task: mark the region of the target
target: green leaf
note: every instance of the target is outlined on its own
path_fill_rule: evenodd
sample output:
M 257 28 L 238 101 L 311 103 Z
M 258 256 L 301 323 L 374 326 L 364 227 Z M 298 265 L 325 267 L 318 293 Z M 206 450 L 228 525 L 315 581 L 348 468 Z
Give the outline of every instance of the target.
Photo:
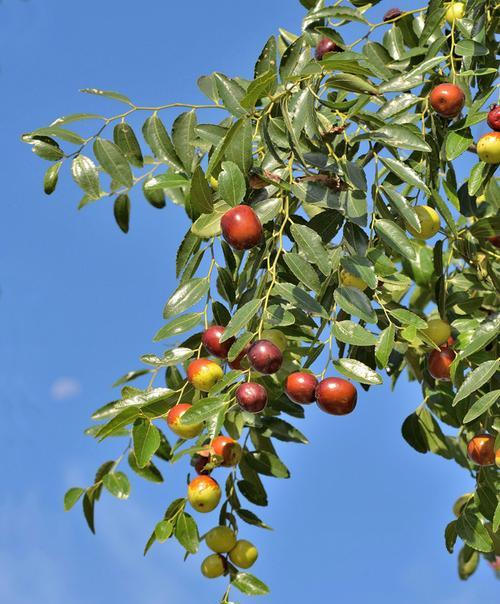
M 129 229 L 130 211 L 130 200 L 127 194 L 121 194 L 116 197 L 114 204 L 114 215 L 116 222 L 121 230 L 125 233 L 127 233 Z
M 226 161 L 222 163 L 222 170 L 218 177 L 219 186 L 218 190 L 221 197 L 225 202 L 231 206 L 235 206 L 243 201 L 246 191 L 246 185 L 244 176 L 238 166 L 233 162 Z
M 82 500 L 82 507 L 84 516 L 88 526 L 92 533 L 95 534 L 94 514 L 95 494 L 95 490 L 92 488 L 88 488 L 85 493 Z
M 74 180 L 87 194 L 92 199 L 100 199 L 101 193 L 98 171 L 93 161 L 89 158 L 81 154 L 73 159 L 71 169 Z
M 133 422 L 139 414 L 139 409 L 132 407 L 127 407 L 119 412 L 114 418 L 104 425 L 97 431 L 96 436 L 101 441 L 108 437 L 116 430 L 120 430 Z
M 280 296 L 298 308 L 308 313 L 318 315 L 324 318 L 328 318 L 328 313 L 321 305 L 321 304 L 300 288 L 288 283 L 276 283 L 273 288 L 272 293 L 275 295 Z
M 400 161 L 390 158 L 379 156 L 379 158 L 386 167 L 400 178 L 402 182 L 412 185 L 420 189 L 427 194 L 430 195 L 431 191 L 424 182 L 412 168 Z
M 421 229 L 421 224 L 414 210 L 410 205 L 402 194 L 394 188 L 388 185 L 379 188 L 387 195 L 387 196 L 396 210 L 406 222 L 409 225 L 419 233 Z
M 341 264 L 343 268 L 351 274 L 360 278 L 372 289 L 376 289 L 378 281 L 372 262 L 367 258 L 360 256 L 346 256 L 341 259 Z
M 412 413 L 404 420 L 402 427 L 402 436 L 410 446 L 420 453 L 427 453 L 429 449 L 421 427 L 417 413 Z
M 130 494 L 130 484 L 128 479 L 126 475 L 122 472 L 112 472 L 105 475 L 103 479 L 103 483 L 105 487 L 111 494 L 119 499 L 127 499 Z
M 97 89 L 95 88 L 87 88 L 79 90 L 80 92 L 93 95 L 102 96 L 110 99 L 119 101 L 129 105 L 133 106 L 133 102 L 125 95 L 121 93 L 113 91 Z
M 248 302 L 239 309 L 235 313 L 228 324 L 225 328 L 224 333 L 221 339 L 222 342 L 227 340 L 231 337 L 237 335 L 240 330 L 247 327 L 262 305 L 260 299 L 256 299 Z
M 141 468 L 147 465 L 158 448 L 159 448 L 161 440 L 160 433 L 151 421 L 147 419 L 140 418 L 135 421 L 132 432 L 134 449 L 137 465 Z
M 186 185 L 190 182 L 185 176 L 171 171 L 161 174 L 159 174 L 147 180 L 145 188 L 148 192 L 161 190 L 181 187 Z
M 465 152 L 473 142 L 473 138 L 468 129 L 467 131 L 455 132 L 449 132 L 446 139 L 445 148 L 446 157 L 448 161 L 453 161 Z
M 94 141 L 93 150 L 96 158 L 100 163 L 104 171 L 108 173 L 114 181 L 127 188 L 133 187 L 133 177 L 130 166 L 119 147 L 110 141 L 99 137 Z
M 213 237 L 221 233 L 221 228 L 220 221 L 225 212 L 231 208 L 224 202 L 217 202 L 214 206 L 214 208 L 212 212 L 208 214 L 203 214 L 196 219 L 191 228 L 192 233 L 198 237 L 205 239 Z
M 249 510 L 244 509 L 240 508 L 236 509 L 236 513 L 242 520 L 248 524 L 269 530 L 274 530 L 270 526 L 266 524 L 254 513 Z
M 173 144 L 163 123 L 155 112 L 145 122 L 142 129 L 144 138 L 153 152 L 156 158 L 162 161 L 166 161 L 173 169 L 181 171 L 185 168 L 177 155 Z
M 146 374 L 150 373 L 150 369 L 142 369 L 128 372 L 112 384 L 112 387 L 116 387 L 123 384 L 133 380 Z
M 290 472 L 279 458 L 273 453 L 265 451 L 255 451 L 245 456 L 245 460 L 257 473 L 278 478 L 290 478 Z
M 270 71 L 276 73 L 276 64 L 277 48 L 275 36 L 271 36 L 266 43 L 256 63 L 254 72 L 255 78 L 266 74 Z
M 469 373 L 462 384 L 454 398 L 453 402 L 453 406 L 457 405 L 462 400 L 466 398 L 490 380 L 498 370 L 500 366 L 500 359 L 497 359 L 484 362 L 478 367 Z
M 388 327 L 381 332 L 375 350 L 375 355 L 377 362 L 379 368 L 386 368 L 389 360 L 389 357 L 394 347 L 395 327 L 393 323 L 390 323 Z
M 286 264 L 295 277 L 302 283 L 314 291 L 318 292 L 320 289 L 320 280 L 314 267 L 301 256 L 299 254 L 292 252 L 287 252 L 283 257 Z
M 212 191 L 209 186 L 202 169 L 199 165 L 193 173 L 190 190 L 190 200 L 191 206 L 197 214 L 202 214 L 211 213 L 213 209 L 213 198 Z
M 371 305 L 370 301 L 366 295 L 359 289 L 351 287 L 341 286 L 336 289 L 334 293 L 334 297 L 337 304 L 346 312 L 351 315 L 357 316 L 368 323 L 377 323 L 377 316 Z
M 208 397 L 202 399 L 195 403 L 181 416 L 180 421 L 181 425 L 188 425 L 200 423 L 212 417 L 218 413 L 228 405 L 227 399 L 222 397 Z
M 165 367 L 174 366 L 182 363 L 194 355 L 194 351 L 189 348 L 183 347 L 179 347 L 166 352 L 162 358 L 155 355 L 147 354 L 141 357 L 142 362 L 158 367 Z
M 285 442 L 293 442 L 303 444 L 308 444 L 308 439 L 302 432 L 292 425 L 284 420 L 274 417 L 261 417 L 261 423 L 262 425 L 259 431 L 263 436 L 276 438 Z
M 363 94 L 378 94 L 378 88 L 368 80 L 360 76 L 347 73 L 342 74 L 335 74 L 326 80 L 325 85 L 330 88 L 355 92 Z
M 422 75 L 446 60 L 446 57 L 442 56 L 432 57 L 425 60 L 416 67 L 415 68 L 384 83 L 378 88 L 381 93 L 392 92 L 405 91 L 420 85 L 422 82 Z
M 154 532 L 155 537 L 158 542 L 162 543 L 169 539 L 173 533 L 174 527 L 170 520 L 162 520 L 156 524 Z
M 500 313 L 497 313 L 488 320 L 484 321 L 474 333 L 474 337 L 471 341 L 460 353 L 460 359 L 467 358 L 479 350 L 483 349 L 496 337 L 500 328 Z
M 163 317 L 166 319 L 179 314 L 188 309 L 199 301 L 208 293 L 210 286 L 210 281 L 206 278 L 193 278 L 178 287 L 166 304 L 163 311 Z
M 123 121 L 115 125 L 113 133 L 114 142 L 121 150 L 128 161 L 133 165 L 139 168 L 143 167 L 144 162 L 140 145 L 134 132 L 131 126 Z
M 493 542 L 490 535 L 485 527 L 482 523 L 478 513 L 473 509 L 467 507 L 457 519 L 457 533 L 464 542 L 472 548 L 481 552 L 491 552 L 493 549 Z
M 151 482 L 159 483 L 163 483 L 163 477 L 161 473 L 155 465 L 151 461 L 142 468 L 139 467 L 136 460 L 135 455 L 133 451 L 131 451 L 128 457 L 128 461 L 129 465 L 134 472 L 143 478 Z
M 189 313 L 189 314 L 178 316 L 170 322 L 162 327 L 154 336 L 153 341 L 158 342 L 176 335 L 189 331 L 198 325 L 201 319 L 201 313 Z
M 276 88 L 276 74 L 274 70 L 270 70 L 270 71 L 259 76 L 250 84 L 243 98 L 240 99 L 240 106 L 249 111 L 254 109 L 259 99 L 266 97 Z
M 245 108 L 240 104 L 245 94 L 244 89 L 235 81 L 220 73 L 215 73 L 214 76 L 218 91 L 223 104 L 231 114 L 237 117 L 240 117 L 246 113 Z
M 431 151 L 431 147 L 426 143 L 421 134 L 414 125 L 387 125 L 377 130 L 358 135 L 350 140 L 352 144 L 362 140 L 369 140 L 378 141 L 387 146 L 404 149 L 415 150 L 427 153 Z
M 200 538 L 199 537 L 197 525 L 192 516 L 184 512 L 182 512 L 177 519 L 175 527 L 175 537 L 179 542 L 189 553 L 194 554 L 198 551 Z
M 49 195 L 53 193 L 57 185 L 59 172 L 62 165 L 62 163 L 58 162 L 49 167 L 45 173 L 43 183 L 44 190 L 45 194 Z
M 180 114 L 175 120 L 172 129 L 172 138 L 176 154 L 188 174 L 192 172 L 192 167 L 195 155 L 195 150 L 194 141 L 196 137 L 195 130 L 197 123 L 197 119 L 194 110 Z
M 470 40 L 459 40 L 455 46 L 455 53 L 460 56 L 468 57 L 477 56 L 484 56 L 489 53 L 488 49 L 477 42 Z
M 464 424 L 468 423 L 476 419 L 485 413 L 489 408 L 493 406 L 500 396 L 500 390 L 495 390 L 484 395 L 477 399 L 469 409 L 463 420 Z
M 363 363 L 355 359 L 346 358 L 342 358 L 333 362 L 333 363 L 337 370 L 342 374 L 360 383 L 371 385 L 378 385 L 383 383 L 381 376 L 375 371 Z
M 454 547 L 458 536 L 457 531 L 457 522 L 458 521 L 454 520 L 447 525 L 445 531 L 445 543 L 447 550 L 450 554 L 453 553 Z
M 403 308 L 397 308 L 395 309 L 388 309 L 388 313 L 397 319 L 401 323 L 405 325 L 410 325 L 415 327 L 418 329 L 427 329 L 427 322 L 414 313 Z
M 373 334 L 360 325 L 349 320 L 343 321 L 335 321 L 332 328 L 335 338 L 340 341 L 355 346 L 375 346 L 377 339 Z
M 78 501 L 84 493 L 86 491 L 82 488 L 78 487 L 73 487 L 66 492 L 64 496 L 64 510 L 69 511 Z
M 252 596 L 265 595 L 269 593 L 269 588 L 261 581 L 250 573 L 242 572 L 238 572 L 232 579 L 231 584 L 243 593 Z
M 265 224 L 273 220 L 278 216 L 282 209 L 283 203 L 282 199 L 278 198 L 267 198 L 252 204 L 252 207 L 258 216 L 262 224 Z
M 292 224 L 291 229 L 291 233 L 294 240 L 309 262 L 315 264 L 326 277 L 331 273 L 331 265 L 320 235 L 306 225 Z
M 375 226 L 376 231 L 383 241 L 394 251 L 405 258 L 412 260 L 416 260 L 416 253 L 410 241 L 403 230 L 400 227 L 390 220 L 383 219 L 376 221 Z

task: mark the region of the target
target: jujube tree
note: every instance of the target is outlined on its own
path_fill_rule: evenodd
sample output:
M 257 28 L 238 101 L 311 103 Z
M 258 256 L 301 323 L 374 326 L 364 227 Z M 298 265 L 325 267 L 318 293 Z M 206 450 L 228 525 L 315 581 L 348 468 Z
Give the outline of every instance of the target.
M 243 523 L 268 527 L 248 505 L 268 505 L 264 477 L 289 478 L 290 472 L 275 450 L 274 440 L 305 444 L 307 438 L 292 423 L 313 402 L 331 416 L 357 412 L 385 372 L 393 386 L 403 373 L 422 387 L 422 404 L 402 423 L 403 438 L 419 453 L 433 452 L 460 465 L 476 478 L 476 490 L 460 498 L 445 532 L 445 545 L 451 553 L 460 537 L 459 574 L 464 579 L 473 573 L 481 557 L 498 568 L 500 512 L 495 454 L 499 450 L 498 303 L 500 268 L 498 251 L 500 190 L 494 175 L 500 159 L 500 107 L 491 104 L 497 70 L 495 31 L 499 23 L 494 0 L 432 1 L 418 10 L 391 9 L 377 22 L 378 0 L 326 3 L 301 0 L 307 10 L 299 36 L 284 30 L 267 41 L 257 61 L 253 80 L 214 73 L 197 80 L 208 101 L 199 105 L 173 102 L 159 107 L 140 106 L 121 93 L 92 89 L 83 91 L 122 102 L 126 110 L 110 117 L 85 114 L 68 115 L 22 137 L 39 157 L 52 162 L 43 179 L 46 194 L 54 193 L 61 169 L 67 166 L 83 194 L 79 207 L 111 198 L 118 227 L 128 232 L 132 192 L 139 187 L 153 208 L 165 208 L 168 199 L 185 210 L 192 224 L 179 245 L 175 263 L 179 285 L 164 306 L 164 324 L 153 339 L 166 344 L 162 353 L 142 355 L 143 367 L 119 378 L 120 395 L 93 413 L 97 423 L 85 432 L 99 440 L 122 435 L 128 442 L 126 453 L 101 465 L 91 486 L 71 488 L 64 496 L 67 510 L 81 498 L 86 522 L 94 532 L 94 508 L 104 488 L 118 498 L 128 498 L 131 487 L 123 465 L 144 479 L 161 484 L 166 462 L 186 465 L 189 487 L 168 485 L 170 496 L 177 495 L 153 529 L 145 548 L 175 537 L 189 556 L 197 553 L 204 538 L 208 555 L 200 567 L 206 577 L 227 576 L 229 584 L 221 600 L 228 603 L 231 585 L 249 594 L 265 594 L 269 589 L 248 570 L 257 558 L 257 548 L 245 538 Z M 217 509 L 213 529 L 200 538 L 196 516 Z M 168 110 L 177 112 L 170 131 L 159 115 Z M 360 39 L 352 39 L 353 22 L 366 29 Z M 493 130 L 478 140 L 477 128 L 487 124 Z M 140 113 L 147 116 L 140 135 L 135 122 Z M 147 380 L 141 388 L 130 383 L 141 378 Z M 67 128 L 79 124 L 86 135 Z

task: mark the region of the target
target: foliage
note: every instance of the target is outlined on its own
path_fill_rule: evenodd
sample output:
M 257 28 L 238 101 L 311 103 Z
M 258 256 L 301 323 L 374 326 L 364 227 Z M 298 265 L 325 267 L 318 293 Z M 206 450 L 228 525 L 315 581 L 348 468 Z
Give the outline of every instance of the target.
M 94 531 L 94 508 L 104 488 L 119 499 L 130 496 L 129 480 L 117 467 L 127 459 L 131 470 L 148 481 L 161 482 L 168 463 L 181 463 L 206 450 L 222 429 L 242 443 L 243 455 L 239 466 L 228 470 L 218 522 L 238 528 L 238 521 L 269 528 L 247 505 L 267 506 L 264 477 L 289 478 L 290 472 L 275 450 L 273 440 L 303 443 L 308 439 L 289 422 L 304 416 L 303 407 L 288 400 L 282 389 L 287 374 L 324 363 L 317 375 L 324 378 L 330 366 L 366 390 L 381 383 L 384 372 L 393 386 L 403 373 L 422 386 L 422 404 L 402 425 L 403 438 L 419 453 L 432 452 L 457 463 L 476 477 L 477 487 L 446 528 L 446 546 L 451 553 L 458 537 L 464 542 L 458 556 L 460 577 L 466 578 L 475 570 L 480 556 L 495 563 L 494 533 L 500 525 L 496 468 L 475 466 L 467 459 L 467 443 L 477 433 L 498 434 L 498 294 L 500 270 L 498 250 L 488 239 L 499 233 L 500 190 L 494 175 L 496 167 L 476 159 L 474 128 L 485 120 L 497 72 L 495 30 L 499 23 L 493 0 L 468 0 L 464 18 L 445 24 L 446 6 L 439 0 L 385 22 L 371 23 L 372 1 L 354 0 L 325 7 L 323 1 L 300 0 L 308 10 L 299 36 L 283 30 L 267 41 L 257 61 L 253 80 L 216 73 L 198 79 L 199 87 L 210 101 L 202 105 L 176 103 L 147 108 L 116 92 L 88 89 L 83 91 L 125 104 L 126 110 L 112 117 L 84 114 L 69 115 L 24 136 L 35 154 L 51 163 L 43 180 L 46 194 L 54 193 L 61 168 L 68 166 L 83 194 L 79 208 L 111 196 L 118 227 L 128 232 L 132 190 L 139 187 L 152 207 L 163 208 L 169 200 L 183 208 L 193 223 L 180 245 L 175 262 L 179 286 L 165 304 L 163 324 L 154 339 L 165 343 L 164 355 L 146 354 L 141 359 L 146 368 L 129 372 L 115 384 L 122 387 L 119 398 L 94 412 L 95 425 L 86 432 L 99 440 L 122 435 L 130 441 L 124 454 L 101 466 L 91 487 L 70 489 L 64 498 L 67 510 L 81 498 L 87 524 Z M 212 323 L 227 326 L 226 336 L 238 336 L 228 355 L 231 361 L 265 329 L 280 328 L 288 343 L 282 368 L 272 376 L 257 375 L 249 369 L 231 370 L 206 394 L 195 390 L 182 373 L 191 360 L 205 356 L 200 335 Z M 241 203 L 253 206 L 265 228 L 263 242 L 246 253 L 233 250 L 220 236 L 222 214 Z M 184 495 L 171 503 L 144 548 L 175 537 L 190 555 L 198 550 L 200 538 L 195 518 L 187 513 Z M 439 317 L 452 325 L 456 354 L 449 381 L 434 380 L 427 370 L 427 356 L 436 347 L 425 330 L 429 319 Z M 191 420 L 206 422 L 197 440 L 169 442 L 160 421 L 180 401 L 194 404 Z M 441 82 L 455 82 L 465 91 L 465 111 L 455 120 L 440 117 L 429 105 L 429 92 Z M 266 387 L 270 401 L 264 413 L 255 416 L 238 408 L 233 397 L 238 383 L 249 376 Z M 421 231 L 415 208 L 423 205 L 433 207 L 440 216 L 439 233 L 428 242 L 409 233 Z M 265 594 L 269 589 L 259 580 L 228 565 L 229 584 L 249 594 Z M 322 37 L 331 38 L 342 50 L 317 60 L 311 53 Z M 342 269 L 365 281 L 366 290 L 341 283 Z M 89 136 L 81 136 L 67 126 L 97 122 L 100 126 Z M 167 109 L 179 110 L 169 131 L 159 115 Z M 148 114 L 140 134 L 130 120 L 139 113 Z M 350 40 L 354 22 L 365 30 L 360 39 Z M 129 384 L 142 376 L 150 380 L 143 389 Z M 471 168 L 456 174 L 456 159 Z M 230 602 L 228 588 L 221 602 Z M 165 375 L 166 385 L 155 385 Z

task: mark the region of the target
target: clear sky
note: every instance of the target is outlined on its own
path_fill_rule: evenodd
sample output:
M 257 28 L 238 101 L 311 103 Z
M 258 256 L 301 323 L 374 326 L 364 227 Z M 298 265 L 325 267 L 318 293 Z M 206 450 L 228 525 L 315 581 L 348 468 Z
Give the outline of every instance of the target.
M 198 571 L 201 555 L 183 564 L 181 549 L 174 542 L 154 547 L 146 560 L 142 556 L 143 543 L 168 502 L 182 493 L 182 472 L 167 470 L 165 483 L 160 486 L 134 479 L 132 499 L 124 503 L 104 495 L 97 509 L 97 537 L 90 535 L 79 512 L 62 513 L 62 495 L 69 486 L 88 484 L 99 462 L 115 457 L 122 443 L 97 444 L 81 433 L 93 409 L 113 398 L 112 381 L 126 371 L 139 366 L 138 355 L 154 350 L 150 338 L 161 325 L 162 305 L 175 286 L 174 253 L 187 222 L 181 209 L 153 210 L 139 195 L 134 199 L 131 233 L 126 237 L 114 226 L 110 202 L 102 200 L 77 213 L 78 192 L 66 174 L 52 198 L 43 196 L 40 180 L 47 165 L 18 140 L 21 133 L 47 124 L 60 115 L 81 111 L 114 113 L 116 108 L 108 101 L 78 94 L 79 87 L 99 87 L 122 91 L 144 104 L 202 100 L 195 83 L 198 75 L 218 70 L 231 75 L 249 75 L 264 41 L 281 26 L 297 32 L 303 11 L 297 0 L 190 2 L 113 0 L 78 3 L 65 0 L 4 0 L 0 5 L 1 172 L 0 296 L 0 437 L 2 484 L 0 492 L 0 602 L 7 604 L 99 604 L 112 601 L 127 604 L 216 604 L 225 581 L 207 582 Z M 310 446 L 290 445 L 279 448 L 293 475 L 290 481 L 268 480 L 271 507 L 257 511 L 276 531 L 243 530 L 260 545 L 260 558 L 253 571 L 271 586 L 268 604 L 341 601 L 392 604 L 473 604 L 493 601 L 496 586 L 492 571 L 484 565 L 468 583 L 461 583 L 456 576 L 456 558 L 445 551 L 442 535 L 455 499 L 472 487 L 472 479 L 453 463 L 431 455 L 421 456 L 405 444 L 400 435 L 401 422 L 421 401 L 418 387 L 402 382 L 393 394 L 384 386 L 361 395 L 356 412 L 345 418 L 328 417 L 312 407 L 300 427 L 311 440 Z M 372 11 L 377 21 L 390 5 L 384 1 Z M 404 7 L 418 7 L 413 0 L 404 2 Z

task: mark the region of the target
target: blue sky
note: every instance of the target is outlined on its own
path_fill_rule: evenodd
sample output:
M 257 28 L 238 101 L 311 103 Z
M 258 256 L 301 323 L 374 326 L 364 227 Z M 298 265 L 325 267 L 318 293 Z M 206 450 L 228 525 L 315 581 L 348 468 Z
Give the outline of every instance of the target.
M 103 201 L 76 212 L 78 193 L 66 174 L 53 197 L 44 197 L 40 186 L 46 163 L 36 159 L 18 139 L 21 132 L 45 125 L 60 115 L 80 111 L 114 113 L 116 107 L 104 100 L 80 95 L 77 89 L 88 86 L 120 90 L 143 104 L 202 101 L 195 83 L 198 75 L 218 70 L 231 75 L 249 75 L 263 43 L 279 26 L 297 32 L 303 11 L 296 0 L 268 0 L 177 3 L 151 0 L 147 2 L 86 0 L 84 6 L 62 0 L 4 0 L 0 5 L 0 61 L 2 165 L 2 218 L 0 222 L 0 362 L 1 440 L 3 487 L 0 493 L 0 602 L 11 604 L 98 604 L 115 600 L 125 604 L 214 604 L 224 588 L 223 581 L 208 582 L 198 573 L 201 555 L 183 564 L 181 549 L 172 543 L 154 547 L 147 559 L 142 558 L 143 543 L 168 502 L 182 492 L 182 471 L 169 469 L 164 486 L 133 482 L 133 495 L 127 503 L 104 496 L 97 510 L 97 537 L 87 531 L 79 512 L 62 513 L 62 495 L 69 486 L 88 483 L 99 462 L 115 457 L 122 443 L 97 444 L 81 433 L 93 409 L 114 397 L 110 384 L 128 369 L 137 367 L 140 354 L 153 350 L 151 337 L 160 326 L 162 305 L 175 286 L 173 258 L 187 219 L 177 207 L 155 212 L 139 195 L 134 200 L 131 233 L 126 237 L 114 226 L 110 202 Z M 455 498 L 472 488 L 472 479 L 452 463 L 433 456 L 420 456 L 399 437 L 402 420 L 421 402 L 418 387 L 402 383 L 392 395 L 385 386 L 361 395 L 356 413 L 344 418 L 328 418 L 312 407 L 300 427 L 310 437 L 310 446 L 290 445 L 279 449 L 293 473 L 292 481 L 268 481 L 271 506 L 259 512 L 275 532 L 246 529 L 246 536 L 259 544 L 260 558 L 253 571 L 273 588 L 267 603 L 326 601 L 455 604 L 492 601 L 496 585 L 491 571 L 484 566 L 467 584 L 456 578 L 456 559 L 445 551 L 442 537 Z M 390 5 L 384 1 L 373 12 L 377 21 Z

